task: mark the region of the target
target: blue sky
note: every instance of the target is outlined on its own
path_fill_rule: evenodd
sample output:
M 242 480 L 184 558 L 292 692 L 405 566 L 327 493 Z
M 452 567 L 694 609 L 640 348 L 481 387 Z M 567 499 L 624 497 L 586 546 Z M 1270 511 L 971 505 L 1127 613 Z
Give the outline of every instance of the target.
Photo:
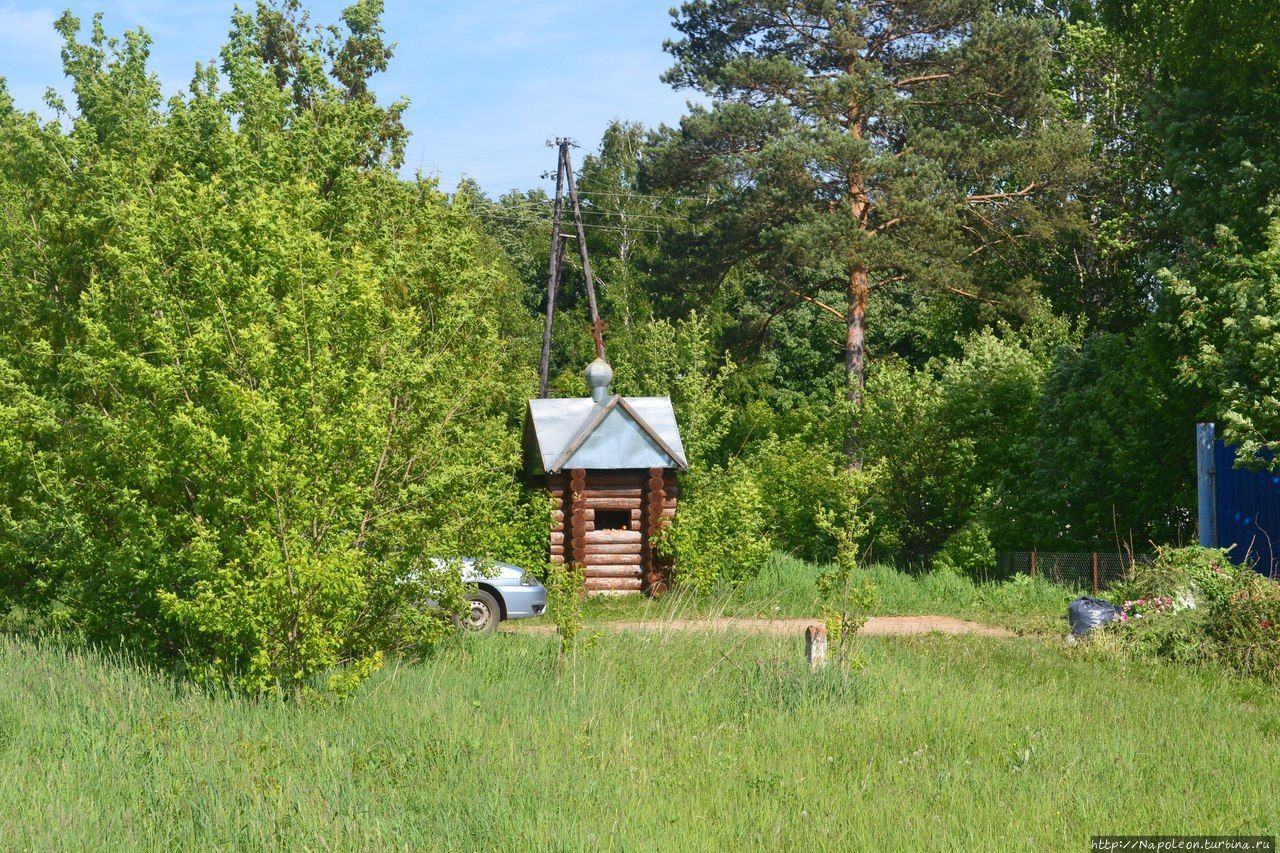
M 653 124 L 678 120 L 689 93 L 674 91 L 657 79 L 670 62 L 660 46 L 673 33 L 668 12 L 672 0 L 429 0 L 387 0 L 384 21 L 390 39 L 399 44 L 390 68 L 375 84 L 384 101 L 404 94 L 413 101 L 405 120 L 413 134 L 407 153 L 407 169 L 439 174 L 442 188 L 451 191 L 462 173 L 473 177 L 492 194 L 544 184 L 539 176 L 554 165 L 554 152 L 543 145 L 550 136 L 567 135 L 594 149 L 607 122 L 617 117 Z M 95 11 L 104 11 L 106 31 L 115 34 L 141 26 L 153 37 L 152 66 L 168 95 L 185 87 L 196 61 L 215 58 L 227 32 L 234 1 L 169 2 L 160 0 L 0 0 L 0 71 L 19 107 L 40 110 L 46 86 L 69 92 L 60 69 L 58 38 L 51 24 L 68 7 L 87 24 Z M 305 2 L 317 23 L 337 21 L 343 2 Z

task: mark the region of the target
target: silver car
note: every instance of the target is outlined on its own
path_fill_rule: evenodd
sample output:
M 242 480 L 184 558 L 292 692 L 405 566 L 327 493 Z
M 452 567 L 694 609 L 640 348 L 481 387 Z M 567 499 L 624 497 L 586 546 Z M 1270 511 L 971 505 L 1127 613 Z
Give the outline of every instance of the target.
M 462 558 L 462 578 L 472 588 L 467 597 L 471 607 L 469 613 L 464 613 L 461 623 L 464 628 L 478 632 L 491 632 L 496 630 L 500 621 L 538 616 L 544 613 L 547 602 L 547 590 L 531 572 L 511 564 L 497 561 L 481 561 L 471 558 Z

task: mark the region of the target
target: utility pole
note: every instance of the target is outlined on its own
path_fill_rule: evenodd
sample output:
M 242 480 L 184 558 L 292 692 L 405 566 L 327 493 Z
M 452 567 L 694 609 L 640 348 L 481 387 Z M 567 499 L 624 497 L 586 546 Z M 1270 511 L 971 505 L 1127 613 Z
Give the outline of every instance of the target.
M 560 234 L 560 227 L 563 199 L 563 190 L 569 143 L 568 139 L 557 139 L 558 153 L 557 175 L 552 227 L 552 238 L 549 267 L 548 293 L 544 334 L 541 353 L 540 370 L 539 398 L 546 398 L 548 393 L 550 353 L 555 307 L 563 261 L 565 235 Z
M 592 270 L 590 265 L 576 182 L 571 165 L 567 148 L 564 148 L 563 154 L 569 192 L 578 239 L 579 249 L 587 292 L 591 319 L 591 327 L 596 349 L 597 358 L 604 360 L 606 355 L 603 340 L 603 325 L 599 316 Z
M 597 357 L 604 360 L 603 324 L 599 316 L 593 272 L 589 260 L 581 209 L 569 150 L 571 143 L 568 138 L 557 138 L 556 143 L 558 150 L 556 189 L 553 214 L 551 251 L 549 265 L 548 294 L 540 367 L 539 398 L 545 398 L 548 392 L 550 352 L 556 300 L 563 268 L 565 241 L 576 235 L 560 233 L 564 201 L 564 189 L 567 184 L 587 292 L 591 321 L 591 329 Z

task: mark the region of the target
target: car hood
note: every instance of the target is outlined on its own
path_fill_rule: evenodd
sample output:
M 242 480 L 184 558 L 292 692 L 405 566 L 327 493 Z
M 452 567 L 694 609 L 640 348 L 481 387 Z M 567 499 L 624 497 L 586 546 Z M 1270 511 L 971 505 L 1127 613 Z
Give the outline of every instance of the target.
M 461 564 L 462 579 L 467 582 L 520 580 L 525 575 L 525 570 L 515 565 L 499 561 L 485 561 L 474 558 L 465 557 L 452 560 L 441 558 L 432 558 L 431 562 L 438 568 L 442 569 L 455 561 Z

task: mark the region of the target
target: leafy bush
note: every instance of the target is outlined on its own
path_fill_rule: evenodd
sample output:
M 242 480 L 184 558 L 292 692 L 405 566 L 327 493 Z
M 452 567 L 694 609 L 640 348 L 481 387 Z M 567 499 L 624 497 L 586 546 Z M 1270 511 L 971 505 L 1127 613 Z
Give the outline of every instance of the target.
M 995 567 L 996 553 L 985 525 L 973 518 L 949 537 L 933 560 L 933 571 L 949 574 L 966 576 L 974 580 L 984 580 Z
M 1198 608 L 1184 608 L 1174 611 L 1172 606 L 1158 610 L 1149 610 L 1138 618 L 1128 617 L 1120 630 L 1121 645 L 1131 654 L 1157 657 L 1177 663 L 1189 664 L 1203 662 L 1212 658 L 1212 650 L 1206 643 L 1205 631 L 1206 611 Z
M 838 542 L 823 522 L 823 517 L 848 518 L 854 511 L 855 495 L 867 488 L 852 481 L 858 478 L 874 479 L 873 471 L 855 472 L 849 471 L 842 455 L 807 436 L 793 436 L 785 439 L 770 438 L 757 444 L 748 461 L 760 482 L 769 484 L 770 498 L 765 514 L 768 531 L 776 546 L 813 562 L 826 562 L 836 558 Z
M 1239 236 L 1221 226 L 1215 235 L 1218 248 L 1210 253 L 1193 282 L 1167 273 L 1165 283 L 1177 306 L 1175 333 L 1194 342 L 1194 357 L 1181 365 L 1185 379 L 1192 388 L 1210 388 L 1218 400 L 1225 438 L 1238 446 L 1241 463 L 1280 471 L 1280 408 L 1276 404 L 1275 378 L 1280 372 L 1280 222 L 1273 205 L 1262 208 L 1272 218 L 1263 230 L 1264 244 L 1258 252 L 1246 246 Z
M 583 623 L 583 594 L 585 575 L 583 567 L 579 564 L 568 565 L 552 563 L 548 565 L 545 579 L 548 592 L 547 610 L 556 626 L 558 638 L 557 656 L 558 672 L 562 669 L 567 656 L 573 651 Z
M 1241 570 L 1231 563 L 1226 550 L 1190 546 L 1178 548 L 1160 547 L 1151 562 L 1135 566 L 1132 579 L 1115 590 L 1129 600 L 1148 599 L 1164 596 L 1172 598 L 1176 607 L 1212 605 L 1223 601 L 1231 595 L 1235 588 Z
M 1216 662 L 1240 674 L 1280 683 L 1280 585 L 1249 570 L 1229 563 L 1226 550 L 1186 547 L 1159 549 L 1154 562 L 1138 568 L 1132 581 L 1116 591 L 1129 597 L 1123 604 L 1127 618 L 1114 629 L 1119 647 L 1127 653 L 1159 657 L 1182 663 Z
M 880 599 L 875 587 L 861 570 L 861 556 L 865 553 L 865 541 L 873 519 L 859 512 L 859 504 L 855 502 L 846 515 L 838 521 L 829 514 L 824 514 L 821 521 L 837 542 L 836 560 L 832 568 L 820 575 L 817 581 L 817 588 L 823 602 L 822 609 L 830 640 L 835 646 L 839 664 L 861 666 L 860 657 L 849 654 L 851 643 Z
M 345 18 L 346 28 L 311 28 L 287 10 L 261 18 L 237 11 L 221 69 L 199 69 L 189 91 L 161 106 L 159 83 L 146 69 L 146 36 L 108 39 L 96 21 L 88 43 L 78 41 L 79 21 L 63 16 L 64 64 L 80 103 L 68 126 L 20 113 L 0 97 L 0 361 L 0 604 L 38 614 L 64 601 L 68 626 L 92 640 L 125 644 L 143 657 L 256 695 L 302 691 L 324 673 L 345 667 L 329 686 L 346 691 L 392 651 L 432 641 L 448 624 L 422 602 L 458 605 L 462 586 L 457 572 L 434 571 L 431 554 L 526 557 L 543 520 L 512 484 L 520 453 L 515 423 L 532 380 L 518 346 L 528 328 L 507 318 L 512 276 L 504 258 L 487 252 L 469 217 L 426 182 L 404 183 L 397 174 L 404 140 L 398 105 L 379 106 L 364 84 L 387 58 L 370 3 Z M 300 55 L 281 56 L 281 43 L 295 44 Z
M 918 370 L 896 361 L 881 362 L 869 377 L 864 423 L 867 458 L 885 471 L 871 506 L 877 518 L 876 543 L 886 554 L 910 561 L 923 561 L 973 518 L 980 516 L 991 526 L 986 535 L 996 541 L 1016 523 L 1024 498 L 1022 492 L 1036 457 L 1028 439 L 1035 425 L 1042 382 L 1057 349 L 1072 339 L 1067 323 L 1045 314 L 1018 332 L 1007 327 L 975 333 L 959 341 L 961 351 L 955 358 L 936 358 Z
M 1209 401 L 1204 395 L 1177 388 L 1172 381 L 1179 356 L 1168 335 L 1149 328 L 1135 334 L 1091 334 L 1081 347 L 1061 347 L 1043 380 L 1033 430 L 1026 440 L 1029 450 L 1025 471 L 1011 467 L 1002 476 L 1008 485 L 1001 490 L 1013 500 L 1003 501 L 997 544 L 1018 549 L 1033 541 L 1046 550 L 1093 551 L 1115 542 L 1115 533 L 1136 542 L 1186 540 L 1195 527 L 1194 443 L 1188 439 L 1186 425 L 1201 416 Z
M 1232 594 L 1212 606 L 1205 624 L 1205 634 L 1214 643 L 1217 655 L 1227 664 L 1240 673 L 1280 684 L 1280 584 L 1250 572 L 1242 573 Z
M 760 489 L 750 468 L 737 460 L 727 466 L 692 471 L 683 479 L 680 508 L 671 527 L 658 544 L 660 552 L 673 561 L 675 585 L 700 593 L 706 593 L 723 584 L 737 584 L 759 573 L 769 558 L 771 545 L 764 518 L 764 503 Z

